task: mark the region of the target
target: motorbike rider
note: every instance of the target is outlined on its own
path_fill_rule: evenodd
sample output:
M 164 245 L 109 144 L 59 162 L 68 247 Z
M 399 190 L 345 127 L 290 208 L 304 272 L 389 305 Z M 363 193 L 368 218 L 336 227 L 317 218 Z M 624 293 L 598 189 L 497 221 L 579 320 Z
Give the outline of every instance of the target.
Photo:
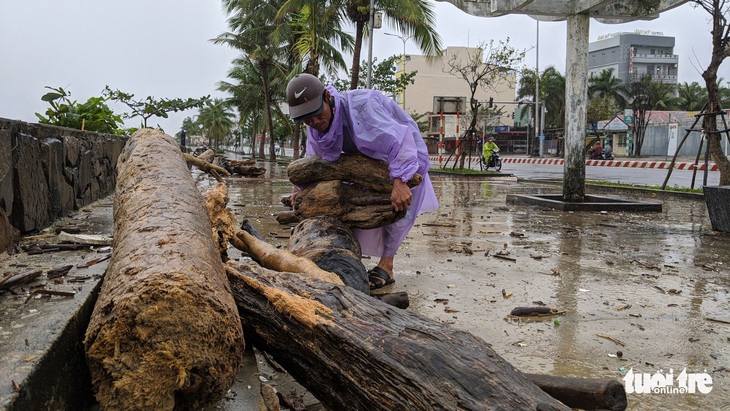
M 488 165 L 491 157 L 495 150 L 499 150 L 499 148 L 496 143 L 494 137 L 489 137 L 488 142 L 486 142 L 483 146 L 483 160 L 485 165 Z
M 612 151 L 612 147 L 610 143 L 611 142 L 607 140 L 603 149 L 602 155 L 604 159 L 611 160 L 614 158 Z
M 596 141 L 590 156 L 591 159 L 601 159 L 602 149 L 600 142 L 601 141 Z

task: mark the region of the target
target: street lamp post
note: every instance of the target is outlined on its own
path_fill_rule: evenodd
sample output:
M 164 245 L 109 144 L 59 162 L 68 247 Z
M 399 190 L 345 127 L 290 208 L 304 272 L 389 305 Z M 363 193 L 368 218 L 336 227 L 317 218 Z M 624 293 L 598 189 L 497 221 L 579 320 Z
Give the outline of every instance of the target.
M 403 43 L 403 53 L 402 57 L 403 61 L 403 70 L 402 74 L 405 75 L 406 71 L 406 42 L 414 36 L 403 37 L 403 36 L 391 33 L 383 33 L 386 35 L 400 38 Z M 406 84 L 404 84 L 403 93 L 403 97 L 402 106 L 405 111 L 406 107 Z

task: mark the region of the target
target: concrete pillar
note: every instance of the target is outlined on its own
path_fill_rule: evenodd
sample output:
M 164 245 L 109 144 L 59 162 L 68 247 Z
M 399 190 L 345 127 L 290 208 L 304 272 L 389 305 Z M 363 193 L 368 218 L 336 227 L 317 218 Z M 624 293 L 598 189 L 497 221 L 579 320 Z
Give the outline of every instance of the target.
M 584 150 L 587 115 L 588 67 L 589 17 L 587 13 L 567 15 L 567 45 L 566 68 L 566 99 L 565 153 L 564 172 L 563 200 L 567 202 L 583 202 L 585 194 L 585 154 Z

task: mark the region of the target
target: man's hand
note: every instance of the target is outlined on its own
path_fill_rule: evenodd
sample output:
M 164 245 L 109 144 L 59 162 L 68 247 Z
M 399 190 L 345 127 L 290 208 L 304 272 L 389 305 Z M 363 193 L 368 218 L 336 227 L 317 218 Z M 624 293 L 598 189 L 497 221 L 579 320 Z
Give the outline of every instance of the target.
M 296 199 L 299 192 L 300 191 L 295 191 L 297 192 L 292 193 L 289 198 L 292 209 L 294 210 L 296 209 L 295 206 Z
M 393 182 L 393 189 L 391 195 L 391 202 L 393 206 L 396 211 L 405 211 L 410 206 L 412 198 L 412 194 L 407 184 L 403 182 L 400 178 L 396 178 Z

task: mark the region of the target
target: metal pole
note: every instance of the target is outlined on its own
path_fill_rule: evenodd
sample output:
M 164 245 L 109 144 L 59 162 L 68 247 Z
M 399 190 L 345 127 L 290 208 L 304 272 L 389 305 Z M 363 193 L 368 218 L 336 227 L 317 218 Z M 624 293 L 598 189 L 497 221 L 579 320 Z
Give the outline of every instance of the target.
M 539 138 L 540 134 L 540 20 L 537 20 L 537 29 L 535 51 L 535 125 L 535 138 Z M 543 146 L 543 142 L 539 139 L 538 142 L 540 149 L 540 157 L 542 157 Z
M 405 76 L 406 72 L 406 43 L 407 39 L 406 39 L 401 36 L 400 36 L 403 42 L 403 71 L 402 75 Z M 406 86 L 404 86 L 403 93 L 403 109 L 406 110 Z
M 403 43 L 403 56 L 402 54 L 403 64 L 402 75 L 405 76 L 406 72 L 406 44 L 409 39 L 413 37 L 413 36 L 404 37 L 404 36 L 391 33 L 383 33 L 389 36 L 398 37 Z M 406 107 L 406 91 L 407 85 L 404 84 L 402 104 L 402 107 L 405 111 Z
M 369 21 L 370 37 L 369 35 L 368 58 L 367 81 L 367 88 L 371 90 L 372 78 L 372 52 L 373 48 L 374 22 L 374 0 L 370 0 Z

